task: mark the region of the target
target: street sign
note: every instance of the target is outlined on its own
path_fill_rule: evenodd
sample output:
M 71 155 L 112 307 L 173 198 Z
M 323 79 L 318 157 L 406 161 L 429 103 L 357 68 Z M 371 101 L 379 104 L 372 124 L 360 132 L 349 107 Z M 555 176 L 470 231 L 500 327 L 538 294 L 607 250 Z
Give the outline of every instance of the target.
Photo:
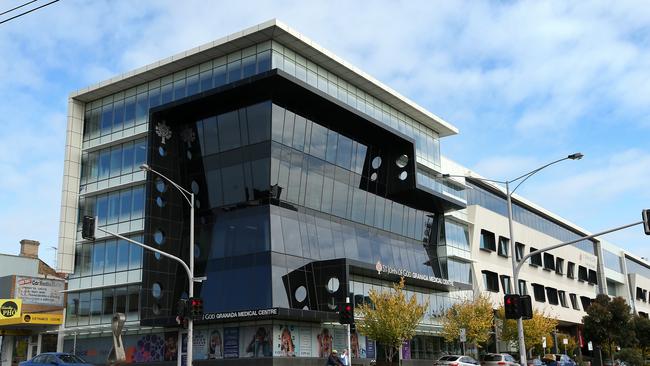
M 568 339 L 566 338 L 563 339 L 563 344 L 566 345 L 568 345 Z
M 542 348 L 545 348 L 543 349 L 547 348 L 547 342 L 546 337 L 542 337 Z
M 464 328 L 460 328 L 460 342 L 466 342 L 466 329 Z
M 593 345 L 591 341 L 589 341 L 587 345 L 589 351 L 593 351 Z

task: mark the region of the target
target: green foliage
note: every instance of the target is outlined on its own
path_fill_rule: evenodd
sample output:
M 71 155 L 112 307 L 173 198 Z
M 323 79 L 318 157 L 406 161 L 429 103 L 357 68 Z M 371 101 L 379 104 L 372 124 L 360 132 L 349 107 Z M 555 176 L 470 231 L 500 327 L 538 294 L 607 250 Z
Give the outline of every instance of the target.
M 644 366 L 644 360 L 641 353 L 637 350 L 633 348 L 624 348 L 616 354 L 616 358 L 626 362 L 631 366 Z
M 491 302 L 487 296 L 481 295 L 479 297 L 454 304 L 448 311 L 443 321 L 443 335 L 446 341 L 454 341 L 459 339 L 460 328 L 465 328 L 466 332 L 467 343 L 479 345 L 489 340 L 493 322 L 493 311 Z
M 632 345 L 636 340 L 630 308 L 622 297 L 616 297 L 612 299 L 607 295 L 599 294 L 586 311 L 587 315 L 583 317 L 584 331 L 585 337 L 604 348 L 609 350 L 610 358 L 613 353 L 612 350 L 615 345 L 622 346 Z
M 650 319 L 638 316 L 634 316 L 633 319 L 634 328 L 637 340 L 637 345 L 641 352 L 643 358 L 644 360 L 647 353 L 649 347 L 650 349 Z
M 414 337 L 416 328 L 424 316 L 428 303 L 419 305 L 415 296 L 408 298 L 403 290 L 405 285 L 403 276 L 401 281 L 393 286 L 392 291 L 386 291 L 378 292 L 371 289 L 369 295 L 372 304 L 363 304 L 356 307 L 355 313 L 357 328 L 359 332 L 383 345 L 386 350 L 386 360 L 391 360 L 404 340 L 408 340 Z

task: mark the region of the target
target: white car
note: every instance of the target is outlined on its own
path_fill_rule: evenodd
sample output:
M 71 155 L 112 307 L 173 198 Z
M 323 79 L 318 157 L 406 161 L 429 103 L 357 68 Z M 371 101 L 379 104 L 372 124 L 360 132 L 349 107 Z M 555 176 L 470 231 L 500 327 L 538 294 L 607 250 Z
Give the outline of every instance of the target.
M 481 364 L 470 356 L 456 355 L 447 355 L 441 357 L 436 361 L 434 362 L 433 366 L 474 366 Z
M 491 353 L 483 356 L 481 363 L 482 366 L 519 366 L 519 364 L 511 355 L 507 354 L 499 354 Z

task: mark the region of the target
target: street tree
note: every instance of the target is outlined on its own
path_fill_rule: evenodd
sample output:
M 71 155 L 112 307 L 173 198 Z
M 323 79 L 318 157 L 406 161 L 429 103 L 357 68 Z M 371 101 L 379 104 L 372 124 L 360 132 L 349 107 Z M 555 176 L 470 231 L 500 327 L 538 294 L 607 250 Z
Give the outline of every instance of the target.
M 612 299 L 607 295 L 600 293 L 586 310 L 587 315 L 583 317 L 584 331 L 586 338 L 598 344 L 601 348 L 606 347 L 612 363 L 614 358 L 613 347 L 616 346 L 624 347 L 633 344 L 636 339 L 629 306 L 622 297 L 616 297 Z
M 428 306 L 428 302 L 424 304 L 418 304 L 415 296 L 408 297 L 404 290 L 405 282 L 403 276 L 399 283 L 393 285 L 393 289 L 388 291 L 376 291 L 371 289 L 369 293 L 370 303 L 355 307 L 355 313 L 357 328 L 359 332 L 376 341 L 384 346 L 386 361 L 392 361 L 403 341 L 413 339 L 416 328 L 422 319 Z
M 494 319 L 493 310 L 491 302 L 487 296 L 481 295 L 472 299 L 467 299 L 461 302 L 454 304 L 447 312 L 443 320 L 443 329 L 442 333 L 446 341 L 451 342 L 459 339 L 460 329 L 464 327 L 466 334 L 466 343 L 477 345 L 486 343 L 489 339 Z
M 633 318 L 634 329 L 637 341 L 637 345 L 641 352 L 642 359 L 645 360 L 647 351 L 650 347 L 650 319 L 636 315 Z
M 551 333 L 558 325 L 558 321 L 537 309 L 533 309 L 533 315 L 531 319 L 523 320 L 524 335 L 526 342 L 527 352 L 535 348 L 542 349 L 542 337 L 546 337 L 547 341 L 547 348 L 553 347 L 553 341 Z M 502 321 L 502 329 L 501 336 L 503 340 L 507 341 L 516 342 L 518 338 L 517 324 L 517 320 L 511 319 L 505 319 L 505 312 L 502 305 L 497 311 L 498 316 Z

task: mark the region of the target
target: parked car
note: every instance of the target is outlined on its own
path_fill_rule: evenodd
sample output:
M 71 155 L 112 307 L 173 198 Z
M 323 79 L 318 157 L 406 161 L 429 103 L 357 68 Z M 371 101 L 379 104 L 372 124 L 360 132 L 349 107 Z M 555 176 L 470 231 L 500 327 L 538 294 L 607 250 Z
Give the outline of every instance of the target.
M 94 366 L 87 362 L 80 357 L 73 354 L 67 353 L 53 352 L 51 353 L 43 353 L 38 355 L 27 361 L 20 362 L 19 365 L 22 366 L 51 366 L 55 365 L 60 366 Z
M 511 355 L 503 353 L 498 354 L 494 353 L 490 353 L 483 356 L 481 363 L 482 366 L 519 366 L 519 364 Z
M 546 365 L 541 359 L 537 358 L 532 358 L 534 359 L 528 359 L 527 362 L 528 366 L 546 366 Z
M 474 366 L 481 364 L 470 356 L 456 355 L 446 355 L 441 357 L 436 361 L 432 364 L 435 366 Z
M 544 360 L 554 360 L 556 364 L 554 365 L 550 365 L 553 363 L 551 362 L 546 362 L 549 366 L 577 366 L 576 362 L 571 359 L 568 355 L 562 354 L 548 354 L 544 355 Z

